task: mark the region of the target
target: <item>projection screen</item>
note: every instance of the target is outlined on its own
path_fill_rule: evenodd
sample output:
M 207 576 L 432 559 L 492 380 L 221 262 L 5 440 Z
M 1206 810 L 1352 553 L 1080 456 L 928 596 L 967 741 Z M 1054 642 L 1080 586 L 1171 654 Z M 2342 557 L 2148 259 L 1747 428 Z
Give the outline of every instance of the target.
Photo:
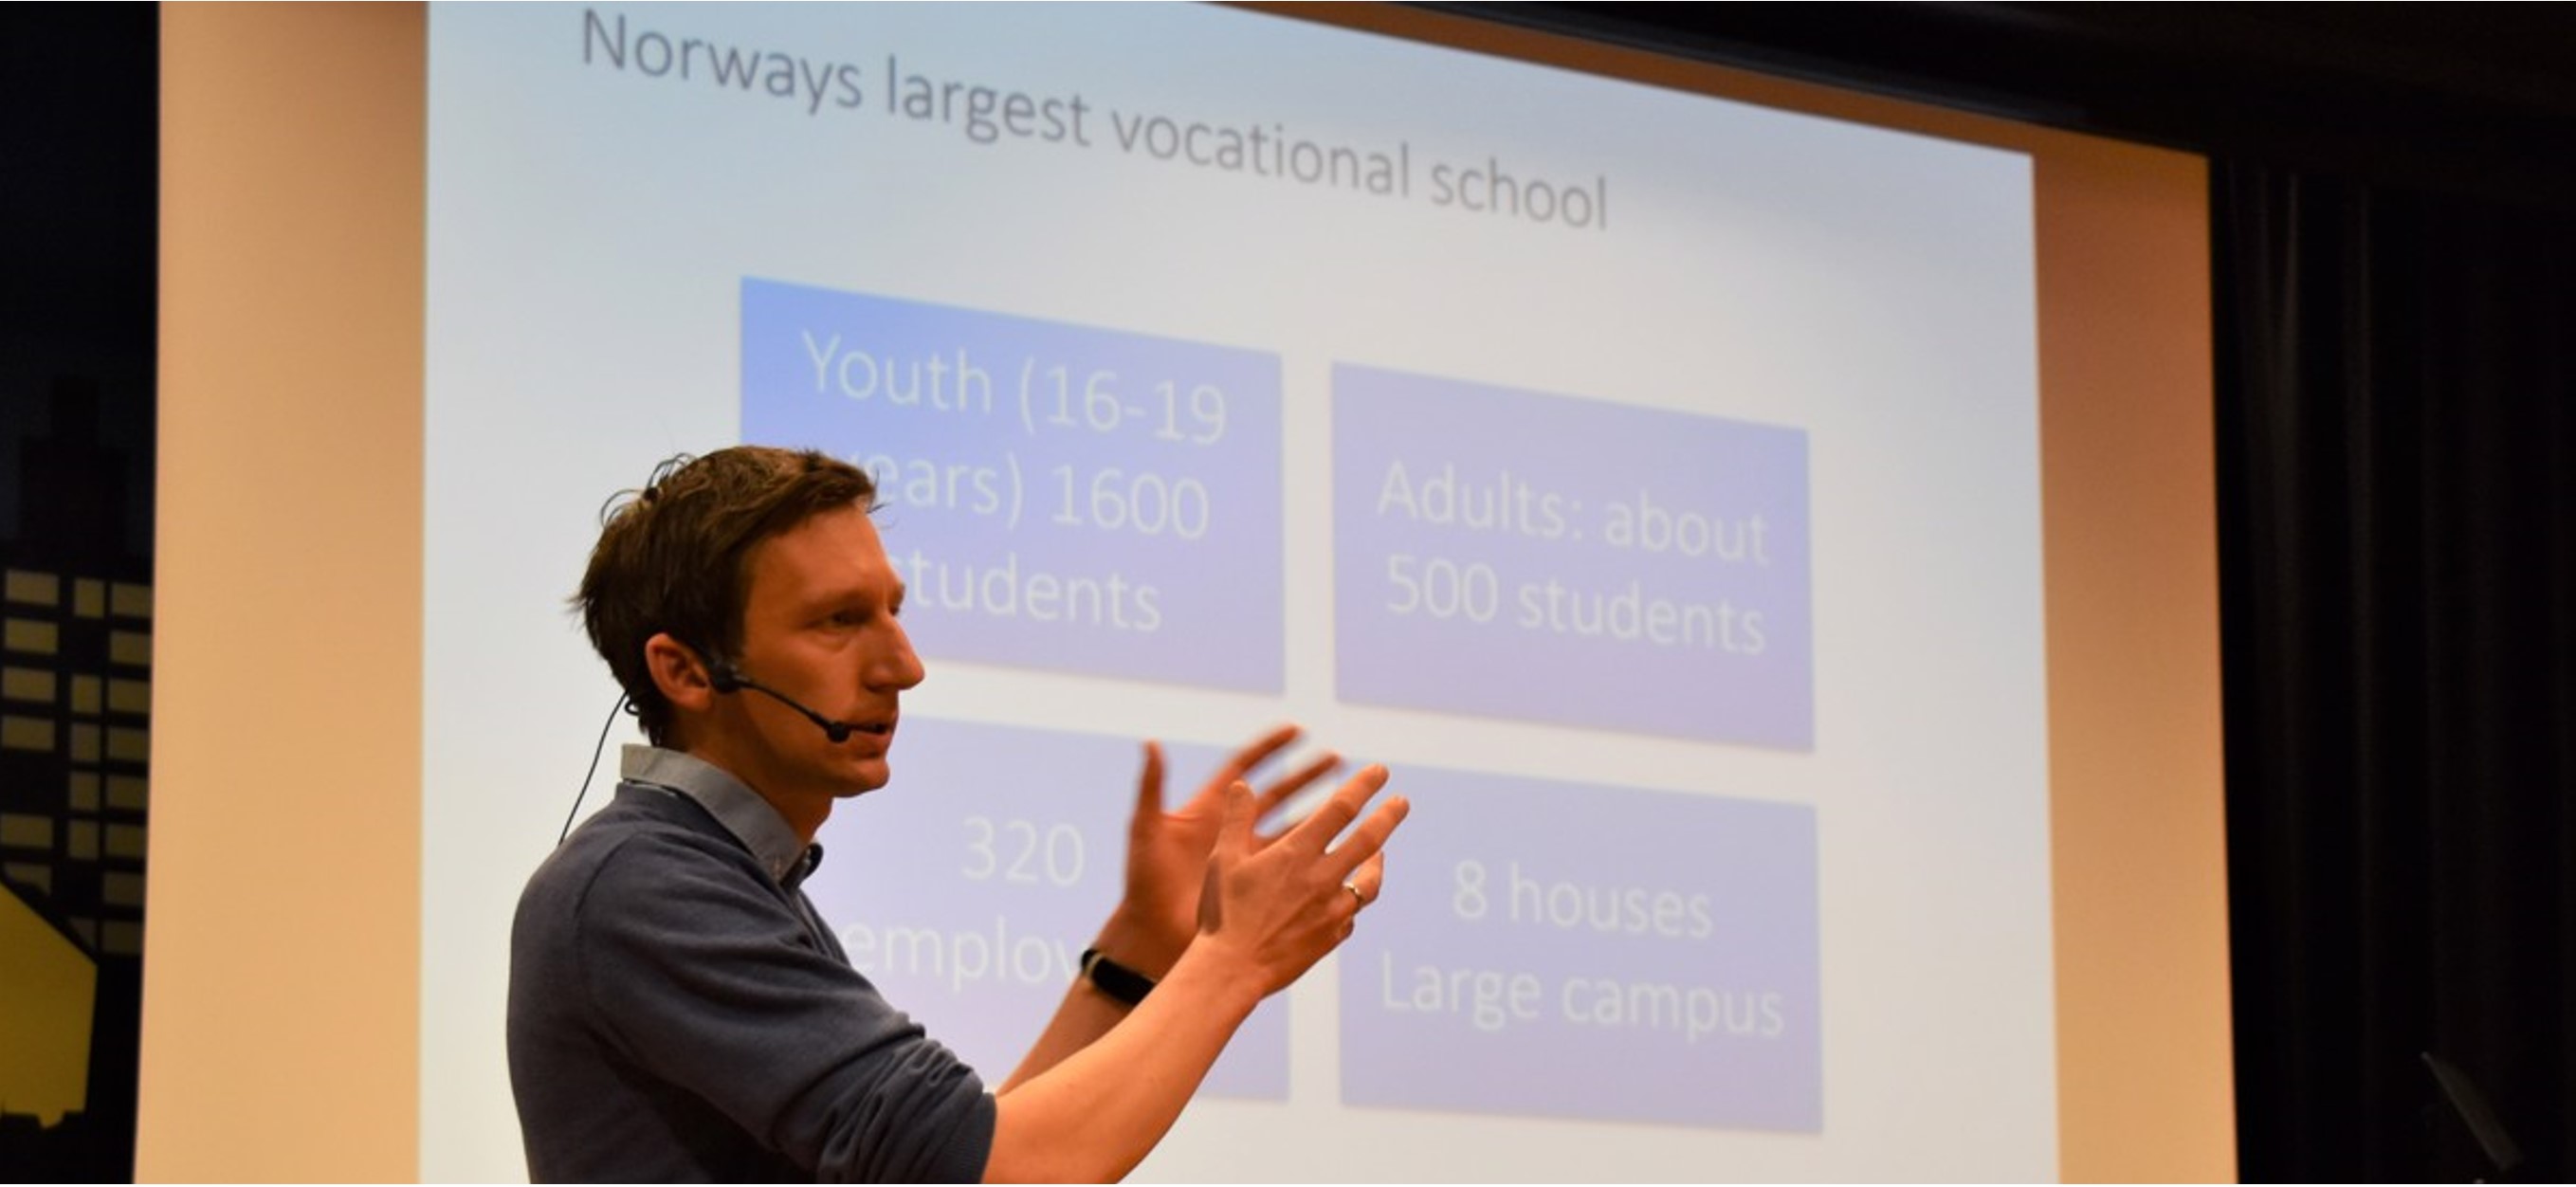
M 2026 130 L 1884 111 L 1667 63 L 1628 80 L 1392 36 L 1456 23 L 1376 11 L 1343 28 L 1263 12 L 1179 6 L 434 6 L 425 24 L 413 536 L 386 525 L 417 577 L 416 1084 L 413 1173 L 436 1180 L 523 1176 L 499 1039 L 509 917 L 521 882 L 553 843 L 615 689 L 564 607 L 606 500 L 667 456 L 746 441 L 820 448 L 871 470 L 928 682 L 907 697 L 890 786 L 838 809 L 812 890 L 862 973 L 996 1082 L 1034 1035 L 1115 892 L 1141 738 L 1161 738 L 1184 788 L 1235 743 L 1280 720 L 1355 761 L 1385 762 L 1417 809 L 1391 855 L 1387 891 L 1348 946 L 1254 1016 L 1143 1177 L 1190 1179 L 2016 1179 L 2169 1173 L 2086 1125 L 2101 1082 L 2137 1083 L 2134 1021 L 2164 1013 L 2199 1055 L 2162 1081 L 2225 1168 L 2224 964 L 2217 860 L 2214 583 L 2207 552 L 2205 274 L 2156 247 L 2197 243 L 2196 162 Z M 216 1174 L 214 1154 L 153 1132 L 157 1043 L 147 1049 L 145 1165 Z M 174 794 L 244 758 L 213 739 L 154 759 Z M 2121 804 L 2123 765 L 2151 751 L 2189 778 L 2148 805 Z M 2101 406 L 2143 381 L 2182 427 L 2143 435 Z M 2078 837 L 2112 855 L 2133 811 L 2158 820 L 2171 851 L 2069 861 Z M 2161 631 L 2189 641 L 2145 690 L 2119 657 Z M 186 599 L 185 514 L 174 506 L 164 603 Z M 178 906 L 156 827 L 155 945 Z M 2185 904 L 2119 918 L 2131 876 Z M 2144 987 L 2121 967 L 2160 946 L 2185 954 Z M 2120 374 L 2137 342 L 2181 341 L 2144 377 Z M 177 947 L 147 1009 L 193 990 Z M 1525 57 L 1607 55 L 1485 33 Z M 621 725 L 586 805 L 605 802 Z

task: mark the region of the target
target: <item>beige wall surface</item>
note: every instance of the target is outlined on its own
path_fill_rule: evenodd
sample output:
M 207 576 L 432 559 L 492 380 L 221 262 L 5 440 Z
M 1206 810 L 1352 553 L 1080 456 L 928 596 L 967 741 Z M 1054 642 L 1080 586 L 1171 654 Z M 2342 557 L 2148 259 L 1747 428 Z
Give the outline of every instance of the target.
M 411 1179 L 418 1165 L 423 14 L 411 6 L 173 6 L 164 10 L 160 540 L 154 820 L 138 1175 L 145 1179 Z M 2224 867 L 2204 163 L 2191 158 L 1401 9 L 1356 6 L 1295 15 L 2032 152 L 2037 190 L 2061 1166 L 2067 1180 L 2219 1181 L 2235 1177 Z
M 417 1175 L 422 419 L 423 10 L 414 5 L 172 5 L 163 10 L 158 615 L 152 767 L 154 792 L 136 1172 L 141 1180 L 409 1180 Z
M 2071 1181 L 2232 1181 L 2236 1175 L 2220 688 L 2212 359 L 2204 162 L 2102 143 L 2056 144 L 2038 157 L 2043 470 L 2050 691 L 2053 875 L 2058 988 L 2061 1176 Z

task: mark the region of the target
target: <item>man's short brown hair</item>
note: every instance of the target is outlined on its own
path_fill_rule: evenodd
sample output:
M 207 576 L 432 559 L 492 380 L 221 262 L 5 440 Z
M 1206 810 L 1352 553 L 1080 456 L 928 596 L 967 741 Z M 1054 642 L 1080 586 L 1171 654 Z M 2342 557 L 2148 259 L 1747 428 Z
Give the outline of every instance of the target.
M 759 542 L 791 530 L 816 514 L 854 505 L 872 509 L 875 487 L 865 471 L 817 451 L 740 445 L 695 458 L 682 453 L 657 465 L 644 489 L 619 493 L 603 512 L 602 530 L 574 600 L 589 637 L 623 689 L 650 740 L 665 745 L 673 723 L 671 706 L 660 693 L 646 664 L 645 645 L 657 633 L 669 633 L 713 664 L 731 660 L 740 646 L 749 552 Z

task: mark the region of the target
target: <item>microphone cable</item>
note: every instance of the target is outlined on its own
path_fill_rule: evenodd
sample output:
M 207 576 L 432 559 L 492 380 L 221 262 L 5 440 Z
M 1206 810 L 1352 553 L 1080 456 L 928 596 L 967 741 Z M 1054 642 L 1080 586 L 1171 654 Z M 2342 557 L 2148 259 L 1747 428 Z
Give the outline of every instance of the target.
M 557 843 L 559 847 L 568 836 L 570 828 L 586 795 L 588 785 L 594 777 L 600 757 L 604 750 L 605 739 L 620 712 L 628 710 L 630 702 L 622 692 L 602 727 L 591 758 L 572 808 L 568 813 Z

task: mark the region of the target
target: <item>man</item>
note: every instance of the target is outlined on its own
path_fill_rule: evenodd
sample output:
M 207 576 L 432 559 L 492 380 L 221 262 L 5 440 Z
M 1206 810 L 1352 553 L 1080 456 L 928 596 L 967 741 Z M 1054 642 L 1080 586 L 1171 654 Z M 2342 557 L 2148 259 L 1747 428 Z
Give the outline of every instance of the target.
M 1149 746 L 1131 831 L 1125 897 L 1094 940 L 1097 953 L 1025 1061 L 995 1093 L 875 992 L 798 889 L 820 856 L 813 839 L 837 801 L 885 785 L 902 695 L 925 675 L 898 619 L 904 591 L 868 515 L 873 489 L 865 473 L 817 453 L 747 447 L 663 463 L 643 492 L 608 515 L 577 597 L 591 640 L 625 690 L 653 746 L 629 748 L 617 797 L 563 844 L 529 881 L 513 932 L 509 1058 L 532 1176 L 538 1179 L 1106 1180 L 1124 1175 L 1161 1139 L 1243 1018 L 1341 942 L 1383 882 L 1381 848 L 1407 811 L 1400 796 L 1359 817 L 1387 776 L 1374 766 L 1348 780 L 1305 821 L 1271 840 L 1255 834 L 1256 819 L 1326 769 L 1312 764 L 1257 796 L 1240 778 L 1295 736 L 1285 729 L 1251 744 L 1178 812 L 1162 811 L 1160 753 Z

